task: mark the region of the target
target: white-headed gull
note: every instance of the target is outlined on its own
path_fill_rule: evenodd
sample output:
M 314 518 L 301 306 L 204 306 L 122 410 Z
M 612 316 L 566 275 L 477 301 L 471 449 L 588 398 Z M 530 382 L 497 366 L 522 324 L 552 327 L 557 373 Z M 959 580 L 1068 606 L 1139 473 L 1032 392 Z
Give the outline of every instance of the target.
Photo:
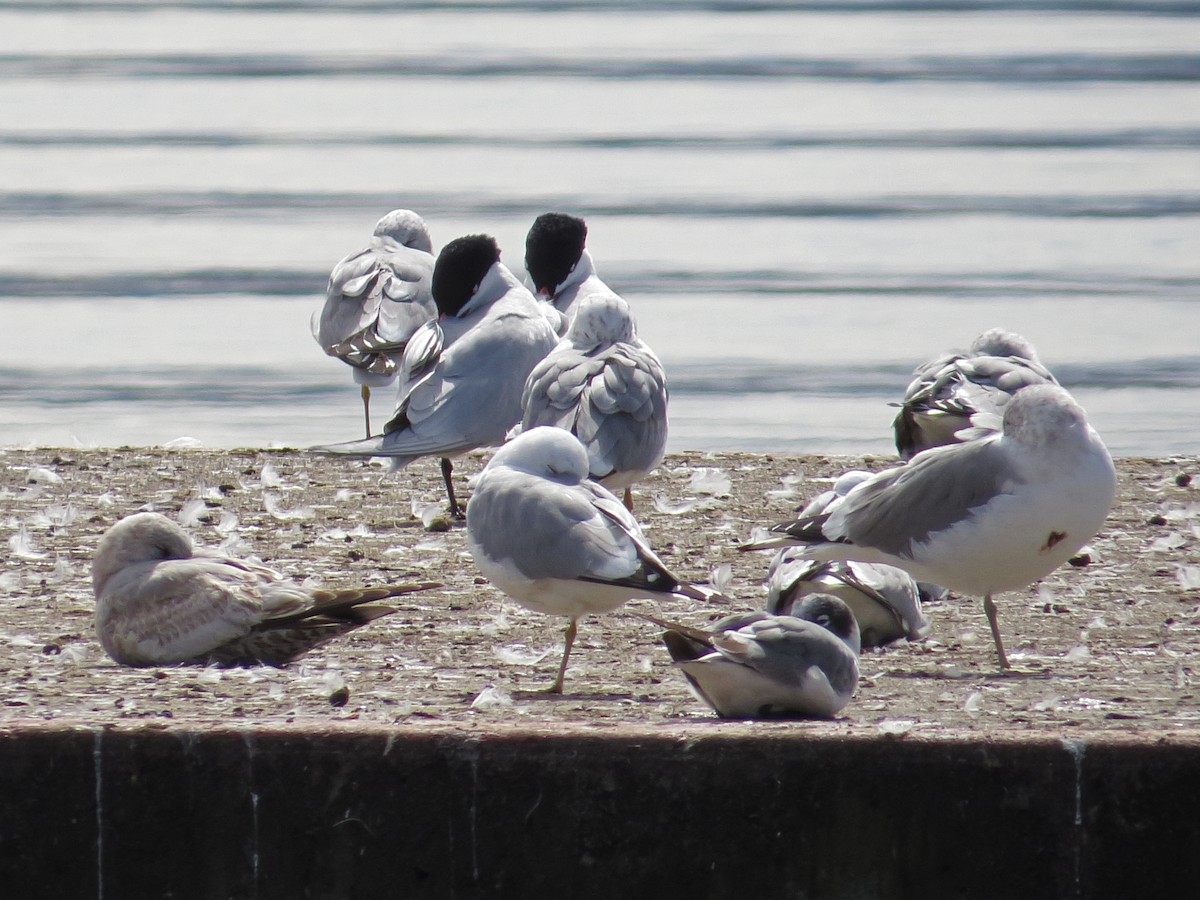
M 632 508 L 631 486 L 651 472 L 661 461 L 666 450 L 668 392 L 663 367 L 654 352 L 638 336 L 627 302 L 612 292 L 594 292 L 581 300 L 566 337 L 532 372 L 524 388 L 522 430 L 546 424 L 568 430 L 579 438 L 588 453 L 590 477 L 616 493 L 624 491 L 625 506 Z
M 854 489 L 829 512 L 774 526 L 770 538 L 745 544 L 740 549 L 750 550 L 802 544 L 811 558 L 823 560 L 853 559 L 899 566 L 914 576 L 962 593 L 982 596 L 1001 666 L 1009 668 L 996 619 L 995 594 L 1023 588 L 1055 570 L 1100 530 L 1115 498 L 1116 474 L 1112 458 L 1080 407 L 1065 389 L 1054 385 L 1034 385 L 1017 392 L 1005 408 L 1001 430 L 969 442 L 934 448 L 920 453 L 907 464 L 878 473 Z
M 608 612 L 635 598 L 690 598 L 705 601 L 710 595 L 680 580 L 650 548 L 637 521 L 616 496 L 588 478 L 588 455 L 579 440 L 563 429 L 543 426 L 522 433 L 497 451 L 478 478 L 467 511 L 468 546 L 477 566 L 495 587 L 529 610 L 570 618 L 559 674 L 548 692 L 560 693 L 579 619 L 587 614 Z
M 324 351 L 350 365 L 355 382 L 360 384 L 368 438 L 371 434 L 369 403 L 371 389 L 390 385 L 395 380 L 406 343 L 419 327 L 436 317 L 437 311 L 430 288 L 434 261 L 431 236 L 423 219 L 412 210 L 396 209 L 379 219 L 368 246 L 343 258 L 333 269 L 327 286 L 325 304 L 312 321 L 313 335 Z
M 104 651 L 116 662 L 130 666 L 167 665 L 187 663 L 229 665 L 264 664 L 282 666 L 316 646 L 394 611 L 390 606 L 365 605 L 391 597 L 439 586 L 431 583 L 405 584 L 338 590 L 306 587 L 259 563 L 231 558 L 193 547 L 188 535 L 176 524 L 158 513 L 138 513 L 119 520 L 102 535 L 91 567 L 96 604 L 95 628 Z
M 676 666 L 683 672 L 695 694 L 722 718 L 750 718 L 772 716 L 833 717 L 850 701 L 858 683 L 859 629 L 848 606 L 833 595 L 812 594 L 797 603 L 791 615 L 776 615 L 761 611 L 733 615 L 717 621 L 708 629 L 693 629 L 652 618 L 667 628 L 662 638 Z
M 363 440 L 312 448 L 318 452 L 352 456 L 391 457 L 393 472 L 422 457 L 439 456 L 452 515 L 462 516 L 453 488 L 451 458 L 477 448 L 498 445 L 521 418 L 522 390 L 531 371 L 556 345 L 558 338 L 537 300 L 500 261 L 500 250 L 491 236 L 471 234 L 448 243 L 439 254 L 432 278 L 432 292 L 441 317 L 418 330 L 409 342 L 402 362 L 398 406 L 382 435 Z
M 969 429 L 971 417 L 981 412 L 999 417 L 1013 394 L 1021 388 L 1036 384 L 1057 384 L 1056 379 L 1040 361 L 1031 343 L 1020 335 L 1000 328 L 993 328 L 977 336 L 966 353 L 951 353 L 928 362 L 918 368 L 893 423 L 897 451 L 902 459 L 908 459 L 923 450 L 955 442 L 978 433 Z
M 929 625 L 922 611 L 918 585 L 908 573 L 896 567 L 881 564 L 849 561 L 824 562 L 807 558 L 802 547 L 782 548 L 769 565 L 767 611 L 776 614 L 790 614 L 794 604 L 812 594 L 821 593 L 836 596 L 849 606 L 859 626 L 862 647 L 881 646 L 904 637 L 910 640 L 920 639 L 928 633 Z

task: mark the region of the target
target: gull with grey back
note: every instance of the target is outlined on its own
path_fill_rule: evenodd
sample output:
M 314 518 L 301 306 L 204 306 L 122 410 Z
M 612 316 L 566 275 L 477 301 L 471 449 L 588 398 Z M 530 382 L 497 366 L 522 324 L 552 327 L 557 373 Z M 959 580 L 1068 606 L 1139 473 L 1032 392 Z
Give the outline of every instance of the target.
M 360 386 L 368 439 L 370 435 L 370 391 L 395 382 L 406 344 L 416 330 L 438 314 L 430 289 L 434 264 L 431 236 L 423 219 L 410 209 L 395 209 L 377 222 L 368 246 L 343 258 L 333 269 L 327 285 L 325 304 L 312 321 L 313 336 L 325 352 L 351 366 L 353 378 Z
M 709 629 L 695 629 L 645 616 L 667 629 L 662 638 L 676 666 L 685 676 L 694 693 L 722 718 L 797 717 L 834 717 L 851 699 L 858 683 L 859 628 L 848 606 L 832 595 L 812 594 L 797 603 L 791 615 L 777 615 L 761 611 L 738 614 L 720 619 Z
M 1032 344 L 1021 335 L 999 328 L 992 328 L 976 336 L 968 351 L 951 353 L 925 363 L 916 370 L 893 423 L 896 447 L 901 458 L 906 460 L 923 450 L 979 436 L 980 430 L 970 428 L 978 414 L 990 414 L 998 420 L 1013 394 L 1022 388 L 1037 384 L 1058 384 L 1057 380 L 1040 361 Z
M 636 519 L 613 493 L 588 478 L 588 456 L 580 441 L 566 430 L 544 426 L 525 431 L 496 452 L 478 479 L 467 509 L 468 546 L 476 564 L 493 585 L 527 609 L 569 618 L 563 655 L 556 679 L 547 692 L 560 693 L 580 617 L 611 611 L 636 598 L 707 600 L 712 595 L 678 578 L 649 546 Z
M 1019 390 L 1005 407 L 1001 429 L 973 441 L 934 448 L 915 455 L 907 464 L 877 473 L 849 492 L 831 511 L 773 526 L 767 539 L 749 541 L 739 549 L 752 550 L 800 545 L 809 557 L 820 560 L 858 560 L 898 566 L 920 580 L 933 582 L 957 592 L 981 596 L 1001 667 L 1010 668 L 999 631 L 994 595 L 1024 588 L 1061 566 L 1101 529 L 1115 497 L 1116 473 L 1112 458 L 1077 402 L 1062 387 L 1046 384 Z
M 624 492 L 625 506 L 632 508 L 632 485 L 650 473 L 661 461 L 666 450 L 668 392 L 664 370 L 656 355 L 638 336 L 627 302 L 612 292 L 594 292 L 581 300 L 566 337 L 532 372 L 524 388 L 522 430 L 547 424 L 568 430 L 579 438 L 588 453 L 590 477 L 614 492 Z
M 770 564 L 767 583 L 767 611 L 776 614 L 789 614 L 794 606 L 808 596 L 819 593 L 835 596 L 848 604 L 859 626 L 862 647 L 878 647 L 903 638 L 918 640 L 928 635 L 929 626 L 922 609 L 918 584 L 908 573 L 896 567 L 881 564 L 850 561 L 821 561 L 805 558 L 803 548 L 789 547 L 780 550 Z

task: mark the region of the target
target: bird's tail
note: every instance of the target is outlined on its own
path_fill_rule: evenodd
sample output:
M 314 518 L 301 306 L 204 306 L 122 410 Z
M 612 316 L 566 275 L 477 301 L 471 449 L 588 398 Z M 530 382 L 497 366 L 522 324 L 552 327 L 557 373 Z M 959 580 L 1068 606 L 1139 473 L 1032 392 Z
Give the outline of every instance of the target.
M 368 438 L 331 444 L 309 447 L 306 452 L 322 455 L 369 457 L 383 455 L 382 450 L 384 437 L 379 435 Z
M 685 636 L 693 640 L 698 641 L 707 645 L 711 645 L 711 634 L 707 631 L 664 619 L 653 615 L 629 609 L 628 614 L 649 622 L 658 626 L 669 632 L 674 632 Z
M 281 616 L 268 621 L 273 626 L 283 626 L 315 617 L 340 618 L 368 621 L 394 611 L 390 606 L 364 606 L 386 599 L 411 593 L 442 587 L 442 583 L 430 582 L 420 582 L 330 590 L 317 590 L 312 592 L 313 603 L 310 608 L 287 616 Z

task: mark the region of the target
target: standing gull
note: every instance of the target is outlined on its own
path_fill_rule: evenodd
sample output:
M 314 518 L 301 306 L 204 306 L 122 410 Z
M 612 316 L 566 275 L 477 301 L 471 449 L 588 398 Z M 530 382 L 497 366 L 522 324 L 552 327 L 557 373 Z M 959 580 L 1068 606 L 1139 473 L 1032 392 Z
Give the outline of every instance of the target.
M 314 448 L 317 452 L 354 456 L 391 456 L 393 472 L 424 456 L 439 456 L 452 516 L 462 517 L 453 487 L 451 458 L 481 447 L 498 445 L 522 417 L 521 396 L 528 375 L 558 341 L 538 302 L 500 261 L 500 251 L 493 237 L 473 234 L 448 243 L 439 254 L 432 277 L 432 293 L 441 317 L 420 328 L 410 341 L 402 361 L 399 403 L 382 436 Z
M 396 209 L 381 218 L 376 225 L 369 246 L 342 259 L 331 271 L 323 309 L 313 317 L 313 335 L 324 351 L 350 365 L 355 382 L 360 385 L 368 439 L 371 435 L 369 403 L 371 390 L 394 383 L 402 354 L 410 337 L 421 326 L 438 315 L 430 289 L 434 261 L 431 237 L 423 219 L 410 209 Z
M 998 627 L 994 594 L 1023 588 L 1058 568 L 1101 529 L 1115 496 L 1116 476 L 1112 459 L 1084 412 L 1067 391 L 1055 385 L 1038 385 L 1019 390 L 1005 408 L 1001 430 L 973 441 L 925 450 L 905 465 L 880 472 L 858 486 L 829 512 L 772 527 L 773 537 L 741 546 L 744 551 L 802 544 L 811 558 L 822 560 L 852 559 L 898 566 L 914 576 L 959 592 L 981 596 L 1002 669 L 1009 667 Z
M 834 717 L 851 699 L 858 682 L 859 628 L 848 606 L 832 595 L 812 594 L 798 603 L 791 615 L 775 615 L 760 611 L 733 615 L 717 621 L 706 631 L 650 619 L 668 627 L 662 638 L 676 666 L 682 671 L 694 693 L 722 718 L 748 718 L 772 716 Z
M 893 423 L 896 446 L 900 457 L 906 460 L 923 450 L 962 440 L 960 432 L 968 427 L 972 416 L 980 412 L 1000 415 L 1013 394 L 1021 388 L 1036 384 L 1057 384 L 1056 379 L 1040 361 L 1031 343 L 1022 336 L 1000 328 L 993 328 L 977 336 L 966 353 L 952 353 L 930 361 L 918 368 Z
M 526 383 L 523 398 L 524 415 L 521 426 L 524 431 L 543 424 L 566 429 L 579 438 L 588 453 L 589 476 L 614 492 L 624 491 L 625 505 L 632 510 L 631 486 L 651 472 L 661 461 L 666 449 L 668 392 L 664 370 L 655 353 L 638 337 L 627 303 L 616 294 L 597 292 L 581 300 L 568 333 L 552 353 L 536 366 Z
M 578 439 L 563 429 L 542 426 L 522 433 L 496 452 L 480 476 L 468 505 L 467 528 L 469 549 L 478 567 L 494 586 L 529 610 L 568 617 L 564 652 L 556 680 L 547 692 L 562 693 L 565 672 L 580 618 L 588 614 L 608 612 L 635 598 L 689 598 L 706 601 L 709 595 L 677 578 L 650 548 L 637 521 L 616 496 L 588 478 L 588 454 Z
M 197 664 L 282 666 L 317 646 L 395 610 L 388 606 L 366 605 L 387 598 L 439 586 L 429 583 L 332 590 L 306 587 L 261 564 L 196 549 L 183 529 L 159 513 L 136 513 L 117 522 L 101 537 L 92 565 L 97 634 L 106 653 L 118 663 L 130 666 Z

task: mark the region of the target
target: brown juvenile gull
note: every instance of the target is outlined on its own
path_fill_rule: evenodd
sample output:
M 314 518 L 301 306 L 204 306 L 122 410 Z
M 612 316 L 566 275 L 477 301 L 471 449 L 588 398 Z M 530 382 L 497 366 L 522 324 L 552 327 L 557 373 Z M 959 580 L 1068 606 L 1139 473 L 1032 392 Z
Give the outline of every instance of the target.
M 93 561 L 92 576 L 96 604 L 96 631 L 106 653 L 118 663 L 131 666 L 195 664 L 283 666 L 315 647 L 395 610 L 390 607 L 368 604 L 391 597 L 440 586 L 432 583 L 402 584 L 351 589 L 329 590 L 304 586 L 261 564 L 196 549 L 181 527 L 158 513 L 137 513 L 118 521 L 102 535 Z
M 770 538 L 745 544 L 739 549 L 752 550 L 801 545 L 808 557 L 821 560 L 858 560 L 898 566 L 917 578 L 963 593 L 981 596 L 1002 669 L 1009 667 L 999 631 L 993 595 L 1023 588 L 1060 567 L 1100 530 L 1113 502 L 1117 478 L 1112 458 L 1083 411 L 1066 390 L 1055 385 L 1035 385 L 1017 392 L 1005 408 L 1001 430 L 972 441 L 934 448 L 918 454 L 907 464 L 878 473 L 851 490 L 831 511 L 773 526 Z
M 522 433 L 496 452 L 479 477 L 467 509 L 468 547 L 478 567 L 494 586 L 528 609 L 569 618 L 564 652 L 556 680 L 547 692 L 560 694 L 579 619 L 587 614 L 608 612 L 635 598 L 688 598 L 706 601 L 711 596 L 672 573 L 647 543 L 638 522 L 614 494 L 588 478 L 588 455 L 579 440 L 563 429 L 543 426 Z
M 415 331 L 438 314 L 430 289 L 434 262 L 431 237 L 423 218 L 409 209 L 395 209 L 378 220 L 368 246 L 341 259 L 332 270 L 327 287 L 325 304 L 312 323 L 313 336 L 327 354 L 348 363 L 361 390 L 367 438 L 371 435 L 369 400 L 372 388 L 386 387 L 395 381 L 406 344 Z

